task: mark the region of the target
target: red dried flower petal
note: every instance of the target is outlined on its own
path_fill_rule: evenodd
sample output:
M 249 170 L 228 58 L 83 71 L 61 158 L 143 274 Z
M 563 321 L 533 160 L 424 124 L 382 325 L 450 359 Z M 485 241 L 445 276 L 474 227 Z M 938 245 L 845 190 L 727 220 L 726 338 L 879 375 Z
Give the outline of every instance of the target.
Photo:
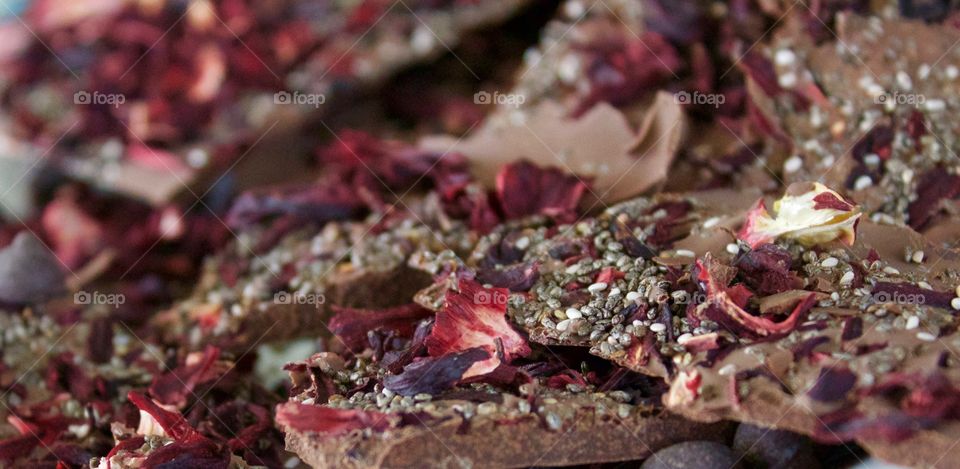
M 527 356 L 531 351 L 525 339 L 518 334 L 507 321 L 505 316 L 508 291 L 502 288 L 486 289 L 473 280 L 461 279 L 458 285 L 459 291 L 447 291 L 444 308 L 437 314 L 433 330 L 426 340 L 428 353 L 435 357 L 476 347 L 481 347 L 492 355 L 489 359 L 478 362 L 465 374 L 464 378 L 485 374 L 497 368 L 502 360 L 497 356 L 498 349 L 497 342 L 501 341 L 503 362 L 509 363 L 516 357 Z
M 542 168 L 525 160 L 503 167 L 496 177 L 496 192 L 500 207 L 506 219 L 514 219 L 532 215 L 543 214 L 562 221 L 571 221 L 575 219 L 577 205 L 588 187 L 580 178 L 556 168 Z
M 489 359 L 492 355 L 481 347 L 475 347 L 456 353 L 449 353 L 439 357 L 428 357 L 417 360 L 405 367 L 402 373 L 397 375 L 387 376 L 383 379 L 384 387 L 400 395 L 411 396 L 422 393 L 437 394 L 451 388 L 466 378 L 466 374 L 473 364 Z
M 531 263 L 520 263 L 502 268 L 480 268 L 477 272 L 477 279 L 485 284 L 489 284 L 499 288 L 506 288 L 513 292 L 521 292 L 529 290 L 539 278 L 539 262 Z
M 816 295 L 811 293 L 797 304 L 787 318 L 780 322 L 774 322 L 768 319 L 751 315 L 742 308 L 745 303 L 743 287 L 739 285 L 729 289 L 725 284 L 732 273 L 725 273 L 720 271 L 730 269 L 720 264 L 708 255 L 703 261 L 697 260 L 698 280 L 705 283 L 708 302 L 701 314 L 711 320 L 717 322 L 737 334 L 746 334 L 756 337 L 764 337 L 777 336 L 788 333 L 794 329 L 800 321 L 800 317 L 812 307 L 816 300 Z
M 361 429 L 370 429 L 377 432 L 381 432 L 395 425 L 398 417 L 374 411 L 367 411 L 352 409 L 336 409 L 323 406 L 309 405 L 293 402 L 287 402 L 277 405 L 275 421 L 280 427 L 290 430 L 302 432 L 314 432 L 326 435 L 338 435 Z
M 415 303 L 395 307 L 375 310 L 369 309 L 359 309 L 336 306 L 331 307 L 335 313 L 329 324 L 330 331 L 341 339 L 353 351 L 360 351 L 368 344 L 367 337 L 367 332 L 379 329 L 389 330 L 398 332 L 402 336 L 408 336 L 412 334 L 419 320 L 431 316 L 432 312 Z
M 913 284 L 907 283 L 877 282 L 872 291 L 874 300 L 880 303 L 891 302 L 926 305 L 952 310 L 951 302 L 955 295 L 951 292 L 941 292 L 925 289 Z
M 858 376 L 848 369 L 836 367 L 823 368 L 814 386 L 806 393 L 810 398 L 822 402 L 833 402 L 844 399 L 849 392 L 854 388 Z
M 221 373 L 214 366 L 219 358 L 220 350 L 212 346 L 208 346 L 201 355 L 193 355 L 200 358 L 194 362 L 183 365 L 164 374 L 155 377 L 149 389 L 151 395 L 161 403 L 181 407 L 187 403 L 188 398 L 199 384 L 217 379 Z
M 802 280 L 790 270 L 792 262 L 792 255 L 785 249 L 773 244 L 762 244 L 756 248 L 738 257 L 735 264 L 746 284 L 763 296 L 770 295 L 793 289 L 799 288 L 802 284 Z
M 184 418 L 181 414 L 171 411 L 165 409 L 144 394 L 134 391 L 130 391 L 127 396 L 129 401 L 134 404 L 137 408 L 147 413 L 163 428 L 167 435 L 178 442 L 189 442 L 203 440 L 208 440 L 195 430 Z
M 945 168 L 935 167 L 922 175 L 918 184 L 917 199 L 910 203 L 908 208 L 909 222 L 910 226 L 915 229 L 922 229 L 936 213 L 940 209 L 940 205 L 943 200 L 952 199 L 960 196 L 960 176 L 948 173 Z

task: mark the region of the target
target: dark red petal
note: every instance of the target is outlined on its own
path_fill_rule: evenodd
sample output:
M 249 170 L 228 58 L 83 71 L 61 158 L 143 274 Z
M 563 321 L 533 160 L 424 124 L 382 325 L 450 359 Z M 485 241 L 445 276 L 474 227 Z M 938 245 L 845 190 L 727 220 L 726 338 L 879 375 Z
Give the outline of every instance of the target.
M 850 369 L 835 367 L 822 369 L 817 381 L 814 385 L 807 393 L 810 398 L 822 402 L 833 402 L 844 399 L 856 384 L 857 376 Z
M 842 341 L 847 341 L 859 338 L 863 333 L 863 320 L 859 317 L 852 317 L 845 320 L 841 336 Z
M 792 260 L 790 253 L 785 249 L 773 244 L 764 244 L 736 258 L 735 264 L 746 284 L 756 291 L 758 295 L 766 296 L 801 287 L 802 282 L 798 276 L 790 271 Z
M 955 295 L 951 292 L 941 292 L 925 289 L 913 284 L 907 283 L 877 282 L 874 286 L 872 293 L 872 297 L 876 303 L 880 303 L 893 302 L 897 303 L 927 305 L 952 310 L 951 306 L 951 302 Z
M 815 203 L 814 208 L 815 210 L 826 209 L 833 209 L 841 211 L 853 211 L 854 205 L 829 192 L 824 192 L 817 195 L 813 199 Z
M 482 268 L 477 271 L 477 279 L 484 284 L 489 284 L 499 288 L 506 288 L 513 292 L 521 292 L 529 290 L 539 278 L 539 263 L 534 262 L 532 263 L 520 263 L 501 268 Z
M 421 393 L 436 394 L 451 388 L 463 379 L 466 372 L 476 363 L 490 358 L 490 353 L 480 347 L 474 347 L 461 352 L 451 353 L 438 357 L 429 357 L 418 360 L 406 366 L 401 374 L 397 375 L 386 376 L 383 380 L 384 387 L 400 395 L 409 396 Z
M 500 358 L 494 355 L 497 351 L 497 341 L 502 343 L 503 360 L 507 363 L 520 356 L 527 356 L 531 351 L 525 339 L 516 332 L 507 321 L 505 316 L 508 291 L 502 288 L 486 289 L 473 280 L 461 279 L 458 285 L 459 291 L 447 291 L 444 308 L 437 315 L 431 334 L 425 340 L 430 355 L 436 357 L 480 346 L 492 356 L 483 363 L 478 363 L 471 371 L 471 375 L 479 375 L 493 370 L 500 364 Z
M 579 201 L 587 189 L 587 185 L 578 177 L 555 168 L 541 168 L 527 161 L 521 161 L 505 166 L 498 174 L 496 180 L 496 194 L 501 209 L 506 219 L 513 219 L 540 214 L 567 221 L 573 221 Z
M 909 224 L 915 229 L 922 229 L 939 209 L 942 201 L 960 196 L 960 175 L 951 174 L 941 167 L 935 167 L 922 175 L 917 186 L 917 198 L 908 206 Z
M 206 439 L 192 427 L 179 413 L 167 410 L 163 408 L 153 400 L 141 393 L 131 390 L 128 394 L 128 400 L 138 408 L 153 417 L 169 436 L 175 440 L 181 442 L 187 442 Z
M 352 350 L 356 352 L 362 350 L 368 344 L 366 332 L 381 329 L 395 331 L 402 336 L 410 336 L 416 328 L 418 320 L 431 316 L 432 312 L 415 303 L 395 307 L 375 310 L 371 309 L 359 309 L 333 306 L 334 315 L 328 324 L 332 333 L 343 341 Z
M 287 402 L 277 405 L 275 421 L 278 425 L 286 429 L 302 432 L 314 432 L 326 435 L 337 435 L 361 429 L 369 429 L 379 432 L 386 430 L 396 423 L 396 417 L 376 411 L 367 411 L 352 409 L 336 409 L 323 406 L 309 405 L 293 402 Z
M 151 395 L 163 404 L 181 406 L 186 403 L 196 387 L 200 384 L 217 379 L 220 375 L 214 366 L 220 355 L 219 349 L 209 345 L 194 363 L 185 364 L 164 374 L 155 377 L 149 389 Z

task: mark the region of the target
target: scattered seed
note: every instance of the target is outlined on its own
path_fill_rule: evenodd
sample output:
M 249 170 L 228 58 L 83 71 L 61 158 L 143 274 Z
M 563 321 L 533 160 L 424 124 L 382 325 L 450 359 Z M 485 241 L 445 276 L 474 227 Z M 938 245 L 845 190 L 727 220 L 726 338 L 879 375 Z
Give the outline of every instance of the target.
M 833 257 L 829 257 L 825 259 L 819 264 L 823 267 L 828 268 L 836 267 L 839 264 L 839 260 L 837 258 Z
M 956 310 L 960 310 L 960 297 L 956 297 L 951 300 L 951 307 Z
M 920 340 L 928 342 L 932 342 L 936 340 L 936 336 L 930 333 L 926 332 L 920 332 L 915 336 Z
M 565 312 L 566 318 L 571 319 L 582 318 L 582 313 L 580 310 L 571 307 L 571 308 L 566 309 Z
M 607 283 L 603 282 L 598 282 L 588 286 L 588 291 L 592 293 L 597 293 L 607 288 Z
M 666 330 L 666 326 L 664 324 L 660 323 L 654 323 L 649 326 L 650 330 L 656 333 L 663 332 Z
M 912 257 L 911 255 L 911 260 L 915 263 L 919 264 L 923 262 L 924 258 L 924 251 L 920 250 L 913 253 Z
M 726 245 L 726 250 L 729 254 L 734 255 L 738 254 L 740 250 L 739 246 L 735 243 L 730 243 Z
M 920 325 L 920 321 L 919 317 L 915 316 L 910 316 L 907 320 L 905 328 L 908 330 L 916 329 Z
M 674 250 L 674 255 L 678 257 L 695 257 L 696 255 L 693 251 L 685 249 L 679 249 L 675 251 Z
M 841 277 L 839 281 L 842 285 L 843 284 L 847 285 L 852 283 L 854 279 L 855 275 L 853 271 L 846 271 Z

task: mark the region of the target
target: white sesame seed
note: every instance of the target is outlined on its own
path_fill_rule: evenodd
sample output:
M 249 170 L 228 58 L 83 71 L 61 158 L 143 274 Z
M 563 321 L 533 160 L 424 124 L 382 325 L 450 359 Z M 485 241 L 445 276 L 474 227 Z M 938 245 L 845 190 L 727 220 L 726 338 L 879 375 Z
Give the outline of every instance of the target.
M 641 297 L 640 293 L 635 291 L 632 291 L 627 293 L 626 298 L 627 301 L 635 301 Z
M 571 319 L 566 319 L 562 321 L 561 321 L 556 325 L 556 329 L 559 331 L 565 331 L 569 328 L 571 321 Z
M 936 336 L 930 333 L 926 332 L 920 332 L 915 336 L 920 340 L 928 342 L 932 342 L 936 340 Z
M 953 65 L 951 65 L 945 68 L 945 75 L 948 79 L 953 80 L 960 76 L 960 70 L 959 68 Z
M 841 276 L 840 280 L 839 280 L 841 284 L 851 284 L 854 279 L 855 275 L 853 271 L 847 271 Z
M 530 244 L 530 238 L 525 236 L 518 239 L 515 244 L 517 248 L 523 250 L 527 248 Z
M 798 81 L 797 74 L 793 72 L 789 72 L 778 76 L 778 83 L 781 87 L 789 89 L 795 87 Z
M 614 288 L 610 290 L 609 295 L 610 296 L 619 295 L 621 292 L 622 291 L 618 288 Z
M 712 228 L 718 224 L 720 220 L 720 217 L 711 217 L 704 221 L 703 226 L 706 229 Z
M 956 310 L 960 310 L 960 297 L 956 297 L 951 300 L 951 307 Z
M 582 312 L 579 310 L 575 308 L 568 308 L 565 312 L 566 317 L 569 319 L 577 319 L 582 318 Z
M 915 263 L 919 264 L 923 262 L 924 258 L 924 251 L 920 250 L 915 252 L 914 252 L 911 258 L 911 260 Z
M 840 296 L 838 292 L 832 292 L 830 295 L 831 300 L 836 301 L 840 300 Z
M 735 255 L 740 252 L 739 251 L 739 246 L 735 243 L 730 243 L 726 245 L 726 251 L 730 254 Z
M 664 332 L 666 330 L 666 326 L 664 324 L 660 323 L 654 323 L 649 326 L 650 330 L 656 333 L 660 332 Z
M 901 70 L 896 73 L 896 80 L 899 86 L 904 89 L 908 90 L 912 89 L 913 84 L 911 79 L 908 74 Z
M 725 365 L 718 370 L 718 374 L 722 376 L 727 376 L 731 375 L 736 372 L 736 365 L 732 363 L 730 363 Z
M 819 264 L 823 267 L 828 268 L 836 267 L 840 261 L 834 257 L 829 257 L 825 259 Z
M 920 321 L 919 317 L 915 316 L 911 316 L 907 319 L 905 327 L 908 330 L 916 329 L 920 325 Z
M 959 297 L 960 297 L 960 285 L 958 285 L 955 290 L 956 296 Z
M 674 255 L 680 257 L 695 257 L 696 255 L 693 251 L 685 249 L 679 249 L 675 251 L 674 250 Z
M 924 106 L 926 110 L 931 111 L 942 111 L 946 108 L 946 104 L 943 100 L 939 99 L 933 99 L 925 101 Z
M 917 283 L 920 288 L 927 290 L 933 290 L 933 287 L 929 283 L 924 281 L 921 281 Z
M 854 190 L 862 190 L 867 188 L 873 185 L 873 182 L 870 176 L 864 175 L 856 179 L 854 183 Z
M 785 173 L 792 173 L 797 171 L 801 168 L 803 164 L 803 160 L 798 156 L 792 156 L 784 162 L 783 169 Z
M 795 62 L 796 56 L 794 52 L 789 49 L 780 49 L 775 53 L 774 58 L 775 63 L 782 66 L 789 65 Z
M 606 289 L 608 285 L 604 282 L 599 282 L 589 285 L 588 287 L 588 291 L 592 293 L 596 293 L 602 291 Z
M 900 271 L 897 269 L 891 266 L 888 266 L 884 267 L 883 272 L 890 275 L 899 275 Z
M 863 158 L 863 162 L 868 165 L 873 166 L 877 166 L 881 160 L 878 154 L 872 153 L 868 153 Z
M 917 74 L 920 79 L 926 79 L 929 75 L 931 68 L 928 64 L 922 64 L 918 67 Z
M 694 337 L 691 333 L 685 333 L 681 335 L 676 339 L 676 340 L 678 344 L 683 345 L 688 341 Z

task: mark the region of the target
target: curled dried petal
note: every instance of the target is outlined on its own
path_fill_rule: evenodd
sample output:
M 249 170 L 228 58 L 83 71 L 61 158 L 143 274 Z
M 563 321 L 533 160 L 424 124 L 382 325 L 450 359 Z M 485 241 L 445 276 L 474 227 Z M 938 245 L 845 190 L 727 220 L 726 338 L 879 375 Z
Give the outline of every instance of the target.
M 806 246 L 811 246 L 826 243 L 838 239 L 851 246 L 855 240 L 857 223 L 862 214 L 858 206 L 852 203 L 836 192 L 819 183 L 795 183 L 788 188 L 785 195 L 774 203 L 773 214 L 769 213 L 763 200 L 759 200 L 747 216 L 747 220 L 739 234 L 739 238 L 754 247 L 780 239 L 793 239 Z
M 518 357 L 528 355 L 531 351 L 525 339 L 516 332 L 506 320 L 506 301 L 508 297 L 508 290 L 501 288 L 486 289 L 473 280 L 461 279 L 458 287 L 459 291 L 449 291 L 446 295 L 444 308 L 437 315 L 433 330 L 426 340 L 428 353 L 435 358 L 452 352 L 461 352 L 478 346 L 490 353 L 490 358 L 477 362 L 464 374 L 463 378 L 478 376 L 494 370 L 501 362 L 497 341 L 502 342 L 502 360 L 507 363 Z

